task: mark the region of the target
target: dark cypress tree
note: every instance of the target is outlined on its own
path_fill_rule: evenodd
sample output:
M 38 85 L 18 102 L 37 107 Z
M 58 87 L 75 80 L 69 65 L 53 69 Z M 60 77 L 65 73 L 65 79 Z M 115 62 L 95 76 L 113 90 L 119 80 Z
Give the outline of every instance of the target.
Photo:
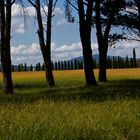
M 122 67 L 121 66 L 120 57 L 118 55 L 117 67 L 118 68 Z
M 36 64 L 35 69 L 35 71 L 38 71 L 38 64 Z
M 39 62 L 38 63 L 38 71 L 42 70 L 41 69 L 41 66 Z
M 113 69 L 117 68 L 118 64 L 117 65 L 117 61 L 115 57 L 113 57 Z
M 63 61 L 60 62 L 61 66 L 61 70 L 64 70 L 64 66 Z
M 137 67 L 136 60 L 136 55 L 135 48 L 133 48 L 133 67 L 136 68 Z
M 56 71 L 58 68 L 57 61 L 55 61 L 55 66 L 54 67 Z
M 62 69 L 61 68 L 61 64 L 59 60 L 58 62 L 58 70 Z
M 74 59 L 74 68 L 76 71 L 77 67 L 77 61 L 78 60 Z
M 68 69 L 69 71 L 71 69 L 70 65 L 70 61 L 67 61 Z
M 83 60 L 81 60 L 80 65 L 80 69 L 83 69 L 84 65 Z
M 128 55 L 126 55 L 125 66 L 127 68 L 129 68 L 129 62 Z
M 71 64 L 71 70 L 73 70 L 74 69 L 73 64 L 72 60 L 70 66 Z
M 67 63 L 68 62 L 64 61 L 64 70 L 67 70 Z
M 31 71 L 33 71 L 33 67 L 31 63 L 30 70 Z
M 18 66 L 18 72 L 20 72 L 21 71 L 20 64 Z
M 80 69 L 80 62 L 81 61 L 77 60 L 77 69 Z
M 112 60 L 109 56 L 107 59 L 107 67 L 108 69 L 112 68 Z
M 133 68 L 134 66 L 133 62 L 133 58 L 131 58 L 130 61 L 130 67 Z
M 27 71 L 27 66 L 25 61 L 24 67 L 24 71 Z
M 11 67 L 11 71 L 14 72 L 15 71 L 14 66 L 13 64 Z
M 45 64 L 43 63 L 42 67 L 42 71 L 45 71 Z
M 21 62 L 20 67 L 20 71 L 24 71 L 24 66 Z

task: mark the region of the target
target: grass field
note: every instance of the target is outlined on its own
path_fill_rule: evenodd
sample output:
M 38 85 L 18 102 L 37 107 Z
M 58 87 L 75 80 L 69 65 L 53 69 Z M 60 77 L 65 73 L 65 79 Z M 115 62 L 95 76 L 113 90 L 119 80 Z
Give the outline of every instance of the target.
M 44 72 L 25 72 L 13 73 L 14 90 L 15 94 L 11 96 L 2 94 L 2 76 L 0 75 L 0 122 L 0 140 L 64 140 L 62 139 L 71 140 L 118 140 L 140 140 L 140 69 L 117 69 L 115 70 L 107 70 L 109 82 L 105 83 L 98 83 L 98 86 L 94 87 L 86 87 L 84 81 L 84 74 L 82 70 L 70 71 L 54 71 L 54 75 L 56 83 L 56 87 L 50 88 L 46 87 Z M 96 79 L 99 71 L 95 70 Z

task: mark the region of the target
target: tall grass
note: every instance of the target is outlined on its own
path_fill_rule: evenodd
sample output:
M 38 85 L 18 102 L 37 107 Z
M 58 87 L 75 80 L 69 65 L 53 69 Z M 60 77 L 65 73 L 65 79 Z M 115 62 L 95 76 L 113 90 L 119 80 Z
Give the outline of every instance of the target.
M 94 140 L 140 140 L 140 73 L 140 69 L 132 69 L 130 70 L 125 69 L 121 70 L 108 70 L 108 76 L 109 80 L 108 83 L 97 83 L 100 85 L 96 87 L 84 87 L 84 76 L 83 71 L 55 71 L 54 74 L 56 81 L 56 88 L 48 88 L 45 83 L 44 76 L 44 72 L 13 73 L 15 95 L 11 96 L 0 95 L 0 140 L 63 140 L 61 139 L 74 140 L 80 139 L 87 140 L 89 139 Z M 97 77 L 98 71 L 95 71 Z

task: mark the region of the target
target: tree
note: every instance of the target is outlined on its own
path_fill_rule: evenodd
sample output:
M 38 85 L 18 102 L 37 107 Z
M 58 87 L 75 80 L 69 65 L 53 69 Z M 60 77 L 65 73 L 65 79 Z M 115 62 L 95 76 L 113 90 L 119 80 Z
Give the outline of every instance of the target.
M 30 71 L 33 71 L 33 66 L 31 64 L 30 69 Z
M 32 5 L 35 9 L 37 14 L 38 30 L 38 35 L 40 46 L 44 61 L 45 68 L 45 72 L 46 80 L 49 86 L 51 87 L 55 86 L 54 78 L 53 76 L 51 64 L 51 34 L 52 18 L 53 17 L 52 13 L 55 7 L 57 0 L 55 0 L 55 2 L 52 1 L 54 0 L 45 0 L 41 2 L 41 0 L 28 0 Z M 47 26 L 45 30 L 46 32 L 46 38 L 44 37 L 44 33 L 43 20 L 42 22 L 43 18 L 41 12 L 41 7 L 44 7 L 40 4 L 42 3 L 47 4 L 48 8 L 48 12 L 46 13 L 44 9 L 44 11 L 47 18 L 46 25 Z
M 135 48 L 133 48 L 133 60 L 134 68 L 138 67 L 137 66 L 136 59 L 136 55 Z
M 113 64 L 113 69 L 118 68 L 118 64 L 116 59 L 117 58 L 113 57 L 113 62 L 112 66 Z
M 129 68 L 129 62 L 128 55 L 126 55 L 125 66 L 127 68 Z
M 74 59 L 74 68 L 75 70 L 78 69 L 77 59 Z
M 64 65 L 63 61 L 59 62 L 61 63 L 61 70 L 64 70 Z
M 43 62 L 42 67 L 42 71 L 45 71 L 45 66 Z
M 27 71 L 27 65 L 25 61 L 24 67 L 24 71 Z
M 134 62 L 132 57 L 130 60 L 130 68 L 134 68 L 134 63 L 132 62 Z
M 125 34 L 126 38 L 126 39 L 131 40 L 140 41 L 140 1 L 138 0 L 125 0 L 125 7 L 119 14 L 116 18 L 114 24 L 116 26 L 120 26 L 124 27 L 122 28 L 126 35 Z
M 116 16 L 118 15 L 120 10 L 124 7 L 124 1 L 122 0 L 100 0 L 102 1 L 96 0 L 95 9 L 95 19 L 97 39 L 99 51 L 99 81 L 107 81 L 106 66 L 107 68 L 107 55 L 109 43 L 110 31 Z
M 64 59 L 64 70 L 67 70 L 67 63 Z
M 68 20 L 69 21 L 73 22 L 74 20 L 72 16 L 71 17 L 70 5 L 78 11 L 79 23 L 79 29 L 81 42 L 83 51 L 84 65 L 84 69 L 86 85 L 88 86 L 93 85 L 97 85 L 97 83 L 94 75 L 93 66 L 92 54 L 91 43 L 91 36 L 92 24 L 93 6 L 93 0 L 88 0 L 90 1 L 84 0 L 76 0 L 77 6 L 70 0 L 65 0 L 66 2 L 65 6 L 66 8 L 66 16 Z
M 59 69 L 58 68 L 57 61 L 55 61 L 55 70 Z
M 20 67 L 20 63 L 18 66 L 18 72 L 22 71 L 21 70 Z
M 41 66 L 39 62 L 36 64 L 36 71 L 40 71 L 41 70 Z
M 71 69 L 70 65 L 70 61 L 67 61 L 68 69 L 69 71 Z
M 73 70 L 74 69 L 73 65 L 73 61 L 70 61 L 70 70 Z
M 61 68 L 61 64 L 59 60 L 57 64 L 58 64 L 58 70 L 62 69 Z
M 10 48 L 11 32 L 11 10 L 12 6 L 15 1 L 16 0 L 1 0 L 0 3 L 0 26 L 1 36 L 0 40 L 1 48 L 1 63 L 2 67 L 3 83 L 4 93 L 7 94 L 13 94 L 13 86 L 12 82 L 11 65 L 11 55 Z

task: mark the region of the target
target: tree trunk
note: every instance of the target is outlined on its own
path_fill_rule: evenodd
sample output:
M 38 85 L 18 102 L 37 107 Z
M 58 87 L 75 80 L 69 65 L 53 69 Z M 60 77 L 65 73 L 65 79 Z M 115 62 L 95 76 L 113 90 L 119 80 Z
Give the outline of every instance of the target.
M 94 1 L 88 1 L 86 13 L 86 15 L 84 9 L 84 4 L 83 0 L 78 0 L 78 7 L 79 21 L 79 25 L 80 37 L 82 45 L 83 51 L 84 64 L 84 68 L 86 84 L 88 86 L 97 85 L 93 70 L 93 61 L 92 57 L 91 42 L 91 34 L 92 22 L 93 2 Z
M 44 61 L 45 69 L 45 75 L 48 86 L 51 87 L 55 86 L 54 78 L 53 76 L 51 62 L 51 28 L 52 14 L 53 0 L 49 0 L 48 10 L 47 23 L 46 39 L 46 45 L 45 43 L 43 27 L 41 12 L 40 7 L 40 1 L 38 0 L 36 0 L 36 10 L 37 14 L 38 28 L 39 28 L 38 30 L 38 34 L 40 46 Z
M 4 51 L 4 53 L 2 50 L 1 55 L 2 59 L 1 57 L 2 70 L 3 80 L 4 93 L 7 94 L 13 94 L 13 89 L 12 80 L 11 67 L 11 63 L 10 58 L 8 52 Z
M 6 15 L 5 12 L 4 1 L 2 0 L 1 3 L 1 59 L 2 69 L 3 81 L 4 93 L 7 94 L 13 94 L 12 76 L 11 71 L 11 60 L 10 45 L 10 41 L 11 35 L 10 37 L 11 29 L 11 1 L 9 0 L 9 1 L 7 0 L 6 3 Z
M 139 20 L 138 29 L 140 34 L 140 1 L 137 1 L 138 9 L 138 15 L 139 19 L 137 20 Z
M 48 53 L 46 58 L 48 59 L 45 60 L 46 72 L 46 79 L 50 87 L 56 86 L 55 85 L 54 79 L 52 71 L 51 58 L 51 28 L 52 24 L 51 26 L 52 20 L 52 14 L 53 10 L 52 12 L 53 4 L 53 0 L 49 0 L 48 9 L 47 24 L 46 40 L 46 52 Z
M 49 56 L 48 58 L 44 59 L 45 63 L 45 72 L 46 80 L 49 86 L 50 87 L 54 87 L 55 85 L 54 79 L 53 75 L 51 61 Z
M 106 82 L 107 80 L 106 68 L 107 66 L 107 47 L 106 49 L 105 44 L 100 44 L 105 46 L 100 46 L 99 44 L 99 76 L 98 80 L 102 82 Z
M 91 43 L 89 42 L 85 39 L 86 40 L 82 40 L 83 51 L 84 65 L 84 69 L 85 75 L 86 85 L 89 86 L 93 85 L 97 85 L 97 83 L 94 75 L 93 66 L 92 52 L 91 47 Z

